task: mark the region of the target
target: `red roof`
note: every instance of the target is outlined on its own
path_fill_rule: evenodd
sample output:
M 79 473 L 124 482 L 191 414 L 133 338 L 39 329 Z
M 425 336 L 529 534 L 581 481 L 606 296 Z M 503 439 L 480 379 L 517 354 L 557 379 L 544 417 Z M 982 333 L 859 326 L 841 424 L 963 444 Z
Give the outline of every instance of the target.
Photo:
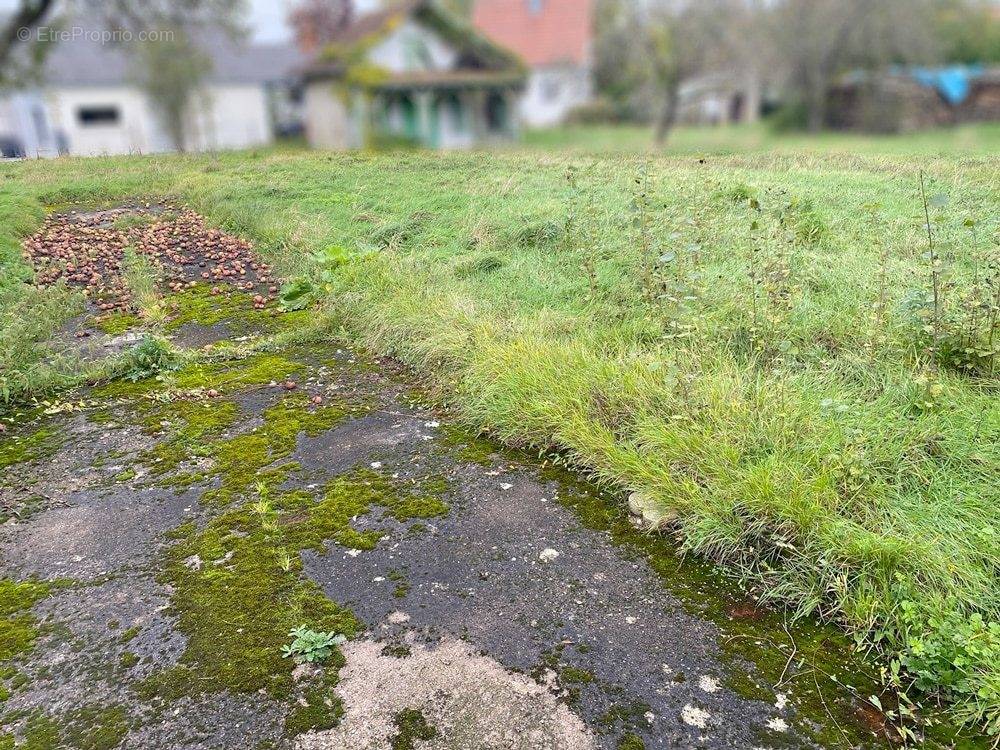
M 583 64 L 589 62 L 591 51 L 592 25 L 592 0 L 477 0 L 473 13 L 473 25 L 482 33 L 497 43 L 517 53 L 532 67 L 561 63 Z

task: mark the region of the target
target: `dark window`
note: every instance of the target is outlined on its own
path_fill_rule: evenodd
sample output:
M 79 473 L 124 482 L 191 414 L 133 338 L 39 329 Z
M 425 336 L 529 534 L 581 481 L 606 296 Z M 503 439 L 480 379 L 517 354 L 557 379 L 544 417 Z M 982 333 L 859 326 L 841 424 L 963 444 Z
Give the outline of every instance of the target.
M 81 125 L 114 125 L 119 122 L 120 116 L 118 107 L 114 106 L 94 106 L 90 107 L 82 107 L 78 109 L 78 119 Z
M 0 135 L 0 158 L 24 158 L 26 155 L 23 145 L 15 137 Z
M 489 95 L 486 102 L 486 119 L 489 130 L 497 132 L 501 132 L 506 130 L 508 125 L 507 104 L 502 94 L 494 92 Z

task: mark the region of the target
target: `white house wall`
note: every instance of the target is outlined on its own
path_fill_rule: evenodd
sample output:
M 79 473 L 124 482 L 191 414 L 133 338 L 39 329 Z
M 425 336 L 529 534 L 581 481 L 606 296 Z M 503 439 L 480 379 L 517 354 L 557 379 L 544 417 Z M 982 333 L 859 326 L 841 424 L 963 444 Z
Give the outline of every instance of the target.
M 167 149 L 167 141 L 151 116 L 144 95 L 136 89 L 124 87 L 88 88 L 55 89 L 49 95 L 51 117 L 55 126 L 65 137 L 70 154 L 85 156 L 109 154 L 145 153 Z M 115 107 L 119 113 L 117 122 L 105 124 L 100 123 L 86 124 L 80 122 L 79 113 L 82 108 Z
M 307 142 L 314 148 L 329 149 L 346 149 L 360 146 L 360 139 L 342 96 L 330 81 L 318 81 L 307 85 L 304 94 L 304 104 Z
M 172 144 L 144 93 L 137 88 L 122 86 L 99 88 L 62 88 L 51 91 L 49 95 L 51 118 L 54 126 L 64 134 L 71 154 L 86 156 L 109 154 L 152 153 L 172 150 Z M 212 86 L 198 96 L 196 111 L 188 124 L 185 142 L 190 149 L 238 149 L 268 144 L 274 139 L 264 86 L 241 86 Z M 79 116 L 80 108 L 115 107 L 119 114 L 117 123 L 81 123 Z
M 13 138 L 22 148 L 27 157 L 50 156 L 58 155 L 58 145 L 45 101 L 37 92 L 26 91 L 12 93 L 0 98 L 0 138 Z
M 521 117 L 526 124 L 532 127 L 544 127 L 559 124 L 574 107 L 590 102 L 592 94 L 592 85 L 590 71 L 585 67 L 567 65 L 540 67 L 532 70 L 520 103 Z
M 269 144 L 273 139 L 273 133 L 267 95 L 264 87 L 259 85 L 213 86 L 203 95 L 202 106 L 197 108 L 188 129 L 188 147 L 197 150 L 228 149 L 243 149 Z
M 409 19 L 371 49 L 368 60 L 375 65 L 394 73 L 399 73 L 423 70 L 451 70 L 456 67 L 458 55 L 456 51 L 433 31 Z M 419 55 L 415 54 L 418 49 L 426 50 L 426 60 L 422 60 Z

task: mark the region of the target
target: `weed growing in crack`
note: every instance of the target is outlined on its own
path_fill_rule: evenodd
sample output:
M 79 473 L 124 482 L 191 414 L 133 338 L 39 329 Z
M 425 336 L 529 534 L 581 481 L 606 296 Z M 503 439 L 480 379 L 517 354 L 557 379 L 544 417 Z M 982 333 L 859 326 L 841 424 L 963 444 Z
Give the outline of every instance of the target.
M 291 630 L 288 634 L 293 640 L 290 644 L 283 646 L 282 651 L 283 657 L 292 659 L 298 663 L 314 663 L 324 661 L 332 655 L 334 648 L 346 643 L 347 639 L 346 635 L 329 632 L 318 632 L 303 625 Z
M 151 378 L 163 379 L 166 374 L 178 369 L 181 363 L 179 355 L 166 340 L 155 336 L 146 336 L 137 346 L 127 352 L 123 358 L 120 368 L 122 378 L 134 383 Z

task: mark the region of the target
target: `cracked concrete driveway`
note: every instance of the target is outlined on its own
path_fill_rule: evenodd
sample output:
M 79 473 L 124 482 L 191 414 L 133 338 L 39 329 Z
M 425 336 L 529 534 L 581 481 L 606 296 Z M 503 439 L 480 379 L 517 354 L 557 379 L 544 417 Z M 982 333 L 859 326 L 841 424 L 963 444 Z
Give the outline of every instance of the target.
M 623 497 L 536 458 L 503 449 L 456 426 L 454 415 L 425 401 L 409 375 L 392 361 L 373 359 L 319 336 L 295 344 L 266 336 L 288 329 L 264 317 L 268 330 L 254 334 L 258 311 L 237 294 L 211 300 L 196 287 L 175 296 L 185 322 L 173 332 L 176 346 L 198 346 L 198 354 L 156 379 L 108 382 L 64 397 L 65 408 L 34 408 L 8 418 L 2 446 L 0 553 L 5 563 L 0 615 L 6 653 L 0 676 L 0 747 L 157 750 L 221 748 L 535 750 L 698 748 L 875 747 L 885 743 L 885 718 L 865 700 L 879 689 L 870 669 L 835 630 L 765 610 L 709 566 L 680 558 L 670 533 L 647 534 L 628 514 Z M 299 626 L 348 637 L 322 661 L 297 665 L 281 653 Z M 229 321 L 216 309 L 224 305 L 242 348 L 216 346 Z

